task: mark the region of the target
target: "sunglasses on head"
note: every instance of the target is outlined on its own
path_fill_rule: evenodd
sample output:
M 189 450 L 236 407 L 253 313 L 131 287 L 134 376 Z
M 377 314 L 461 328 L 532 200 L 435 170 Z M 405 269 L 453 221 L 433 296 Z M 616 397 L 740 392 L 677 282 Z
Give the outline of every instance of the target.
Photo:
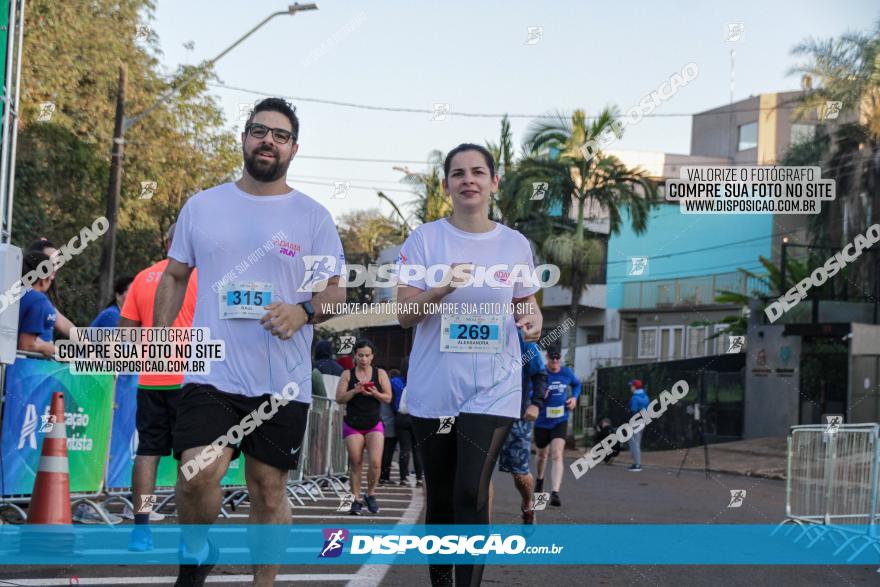
M 260 139 L 264 138 L 271 130 L 274 141 L 280 144 L 285 144 L 292 138 L 296 139 L 291 132 L 285 129 L 277 128 L 271 128 L 258 123 L 250 123 L 245 126 L 245 131 L 255 138 Z

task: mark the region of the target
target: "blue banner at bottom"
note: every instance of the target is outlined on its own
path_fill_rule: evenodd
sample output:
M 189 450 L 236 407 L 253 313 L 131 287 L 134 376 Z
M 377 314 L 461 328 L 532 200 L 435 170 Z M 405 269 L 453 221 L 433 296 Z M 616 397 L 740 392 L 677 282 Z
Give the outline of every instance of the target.
M 207 551 L 217 564 L 421 564 L 436 563 L 442 564 L 633 565 L 816 565 L 841 564 L 880 565 L 880 541 L 868 526 L 786 525 L 525 525 L 453 526 L 399 525 L 394 526 L 242 525 L 223 524 L 207 526 L 161 524 L 148 526 L 154 548 L 145 552 L 128 551 L 133 533 L 145 532 L 146 526 L 98 527 L 68 526 L 0 526 L 0 565 L 164 565 L 192 562 L 181 558 L 181 545 L 184 541 L 192 551 Z M 212 547 L 204 550 L 206 538 Z

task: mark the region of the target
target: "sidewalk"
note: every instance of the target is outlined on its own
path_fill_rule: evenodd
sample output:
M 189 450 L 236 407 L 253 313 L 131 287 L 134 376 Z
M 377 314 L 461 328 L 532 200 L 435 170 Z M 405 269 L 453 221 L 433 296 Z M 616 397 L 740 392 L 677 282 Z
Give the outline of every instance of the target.
M 756 439 L 708 445 L 710 471 L 716 472 L 774 479 L 785 479 L 787 442 L 786 437 L 767 437 Z M 680 468 L 686 449 L 662 451 L 642 451 L 642 467 Z M 704 470 L 704 451 L 702 445 L 690 449 L 683 469 L 690 470 Z M 565 450 L 565 458 L 577 458 L 583 456 L 584 448 Z M 631 464 L 632 460 L 628 451 L 624 450 L 615 462 Z

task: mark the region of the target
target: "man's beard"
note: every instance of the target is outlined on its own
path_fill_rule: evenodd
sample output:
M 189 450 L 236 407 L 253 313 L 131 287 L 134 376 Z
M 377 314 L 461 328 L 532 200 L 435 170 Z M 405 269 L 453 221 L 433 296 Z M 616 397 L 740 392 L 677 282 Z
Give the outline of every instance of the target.
M 258 181 L 265 182 L 273 182 L 286 175 L 290 162 L 282 163 L 278 156 L 277 151 L 263 148 L 253 151 L 250 156 L 244 153 L 244 160 L 245 168 L 250 176 Z M 272 161 L 260 158 L 259 155 L 262 152 L 268 152 L 276 158 Z

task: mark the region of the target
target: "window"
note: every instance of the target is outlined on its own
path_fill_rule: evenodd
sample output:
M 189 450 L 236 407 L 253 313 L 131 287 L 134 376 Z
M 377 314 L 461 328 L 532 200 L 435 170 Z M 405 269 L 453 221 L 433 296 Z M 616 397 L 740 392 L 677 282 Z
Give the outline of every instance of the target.
M 670 327 L 661 327 L 659 340 L 660 360 L 668 360 L 679 359 L 683 357 L 684 328 L 681 326 L 672 326 Z
M 639 329 L 638 358 L 657 358 L 657 327 L 646 327 Z
M 707 335 L 708 337 L 707 327 L 703 326 L 695 327 L 689 326 L 687 329 L 687 358 L 706 356 L 707 354 Z
M 714 339 L 715 343 L 715 349 L 713 354 L 726 354 L 729 347 L 730 337 L 726 334 L 721 334 Z M 712 332 L 717 333 L 726 331 L 729 327 L 727 324 L 715 324 Z
M 742 125 L 738 127 L 738 143 L 737 150 L 740 151 L 756 148 L 757 146 L 758 130 L 758 122 L 753 122 Z
M 791 130 L 790 143 L 793 144 L 804 142 L 813 139 L 815 135 L 815 131 L 816 127 L 814 125 L 806 124 L 792 124 Z

